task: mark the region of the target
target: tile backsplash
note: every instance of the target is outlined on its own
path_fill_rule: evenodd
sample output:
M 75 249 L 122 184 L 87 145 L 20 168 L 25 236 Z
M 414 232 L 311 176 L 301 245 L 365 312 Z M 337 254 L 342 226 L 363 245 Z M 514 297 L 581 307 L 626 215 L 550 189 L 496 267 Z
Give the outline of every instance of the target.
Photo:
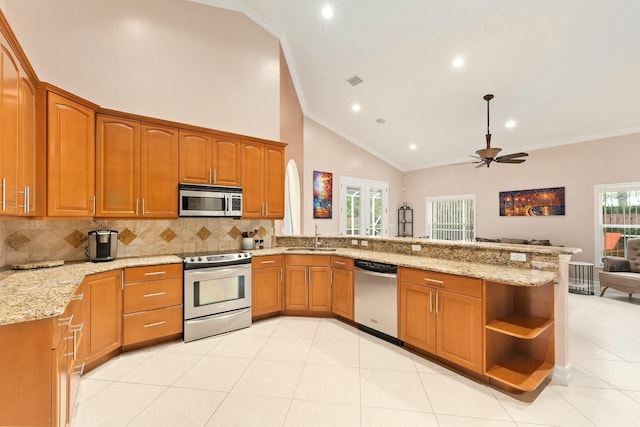
M 66 261 L 86 260 L 85 252 L 88 231 L 98 229 L 110 229 L 119 231 L 117 257 L 126 257 L 197 252 L 240 249 L 242 232 L 259 230 L 254 238 L 264 240 L 265 247 L 271 247 L 274 233 L 274 222 L 270 220 L 243 220 L 208 218 L 179 218 L 174 220 L 97 220 L 93 221 L 81 220 L 57 221 L 41 220 L 0 221 L 0 266 L 35 261 L 62 259 Z

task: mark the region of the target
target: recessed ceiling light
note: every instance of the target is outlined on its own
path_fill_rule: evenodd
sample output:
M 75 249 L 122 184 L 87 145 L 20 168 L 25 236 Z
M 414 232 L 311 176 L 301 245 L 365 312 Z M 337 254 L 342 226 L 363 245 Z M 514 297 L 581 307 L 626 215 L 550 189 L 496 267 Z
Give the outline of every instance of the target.
M 412 144 L 408 147 L 412 150 L 416 150 L 417 148 L 416 144 Z
M 455 68 L 459 68 L 463 66 L 464 64 L 464 58 L 460 56 L 457 57 L 453 59 L 452 66 Z
M 323 8 L 321 13 L 323 18 L 327 20 L 331 19 L 332 18 L 334 13 L 333 8 L 331 5 L 325 5 Z
M 359 112 L 361 109 L 361 108 L 360 104 L 356 103 L 352 105 L 351 109 L 355 112 Z
M 516 126 L 516 122 L 514 120 L 510 120 L 506 122 L 505 125 L 508 128 L 514 128 Z

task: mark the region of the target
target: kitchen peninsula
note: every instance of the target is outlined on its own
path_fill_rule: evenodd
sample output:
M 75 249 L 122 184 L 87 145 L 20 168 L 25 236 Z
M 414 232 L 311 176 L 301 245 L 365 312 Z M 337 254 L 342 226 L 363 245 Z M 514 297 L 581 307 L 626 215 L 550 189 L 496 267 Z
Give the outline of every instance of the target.
M 533 391 L 552 374 L 554 383 L 567 384 L 569 379 L 567 316 L 568 264 L 572 255 L 582 252 L 577 248 L 471 242 L 457 242 L 399 238 L 352 238 L 323 236 L 317 245 L 315 237 L 288 237 L 276 237 L 275 248 L 254 251 L 254 269 L 268 266 L 276 272 L 296 256 L 304 256 L 314 265 L 333 266 L 331 280 L 338 264 L 347 265 L 358 259 L 398 265 L 399 338 L 409 347 L 480 376 L 502 388 L 514 391 Z M 272 281 L 262 289 L 261 276 L 254 276 L 254 314 L 296 314 L 287 309 L 287 272 L 279 274 L 280 285 Z M 442 347 L 453 333 L 443 333 L 446 322 L 453 324 L 450 329 L 469 328 L 461 342 L 452 345 L 465 354 L 439 357 L 448 353 Z M 438 300 L 447 301 L 444 297 L 457 297 L 448 305 L 462 307 L 460 312 L 438 310 Z M 337 274 L 333 287 L 333 306 L 342 299 L 336 296 L 339 280 Z M 322 310 L 309 303 L 307 311 L 300 314 L 313 315 Z M 309 273 L 307 295 L 320 292 L 311 285 L 311 270 Z M 353 275 L 351 275 L 350 290 L 341 292 L 352 297 L 350 303 L 353 308 Z M 341 314 L 334 308 L 333 313 L 352 321 L 352 317 Z M 513 253 L 524 257 L 525 261 L 514 261 Z M 278 294 L 285 296 L 283 304 L 278 302 Z M 261 297 L 267 303 L 261 311 Z M 458 298 L 468 298 L 462 303 Z

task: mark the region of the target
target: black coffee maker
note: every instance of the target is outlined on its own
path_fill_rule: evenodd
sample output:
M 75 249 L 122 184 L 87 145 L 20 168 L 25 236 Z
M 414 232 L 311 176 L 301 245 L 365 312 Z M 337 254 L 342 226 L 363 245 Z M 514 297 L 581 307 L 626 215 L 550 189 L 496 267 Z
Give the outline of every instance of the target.
M 88 232 L 88 240 L 87 255 L 91 262 L 102 262 L 115 260 L 117 253 L 118 231 L 112 230 L 94 230 Z

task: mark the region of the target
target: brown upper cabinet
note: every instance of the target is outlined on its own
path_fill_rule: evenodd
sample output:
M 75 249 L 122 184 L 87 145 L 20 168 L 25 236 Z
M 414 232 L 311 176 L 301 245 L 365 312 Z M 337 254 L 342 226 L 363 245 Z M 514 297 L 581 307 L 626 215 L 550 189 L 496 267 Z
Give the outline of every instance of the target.
M 263 218 L 282 219 L 284 215 L 284 147 L 254 142 L 244 142 L 242 146 L 241 169 L 243 188 L 243 218 Z
M 183 183 L 240 186 L 240 141 L 232 138 L 223 138 L 211 134 L 180 129 L 179 134 L 179 181 Z
M 97 119 L 96 155 L 97 203 L 96 217 L 177 218 L 178 204 L 178 128 L 152 124 L 100 114 Z
M 95 212 L 95 111 L 91 108 L 67 97 L 59 95 L 53 92 L 47 92 L 47 192 L 48 216 L 59 217 L 92 217 Z
M 29 78 L 6 38 L 0 33 L 0 187 L 0 215 L 23 216 L 35 216 L 35 210 L 35 85 Z

